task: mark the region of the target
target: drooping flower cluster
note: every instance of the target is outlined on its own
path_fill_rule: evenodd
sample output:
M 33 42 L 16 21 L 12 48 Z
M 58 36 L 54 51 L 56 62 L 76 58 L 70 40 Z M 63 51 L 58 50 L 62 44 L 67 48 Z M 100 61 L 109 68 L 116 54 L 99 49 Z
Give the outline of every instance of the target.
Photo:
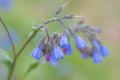
M 46 36 L 41 40 L 39 45 L 32 51 L 31 56 L 36 59 L 39 60 L 40 60 L 41 57 L 44 56 L 46 60 L 46 62 L 50 62 L 51 65 L 54 66 L 58 64 L 61 59 L 66 55 L 72 55 L 73 52 L 69 37 L 70 34 L 67 33 L 67 31 L 69 31 L 73 37 L 77 48 L 81 53 L 82 58 L 85 59 L 90 58 L 90 56 L 93 60 L 93 61 L 95 64 L 103 62 L 102 61 L 102 57 L 107 57 L 109 55 L 109 51 L 108 50 L 100 41 L 100 40 L 97 39 L 96 34 L 101 32 L 101 30 L 100 29 L 96 29 L 92 28 L 87 25 L 84 25 L 83 22 L 79 22 L 76 26 L 78 26 L 71 29 L 73 30 L 69 29 L 63 25 L 64 26 L 63 28 L 63 32 L 60 36 L 60 33 L 55 32 L 51 37 L 48 33 L 49 32 L 45 32 L 47 33 L 47 38 Z M 83 34 L 85 38 L 86 38 L 90 41 L 89 45 L 88 42 L 86 40 L 81 37 L 80 37 L 78 33 L 79 33 Z
M 96 39 L 93 39 L 93 47 L 94 49 L 93 50 L 92 56 L 93 56 L 93 61 L 94 61 L 94 63 L 98 64 L 97 63 L 101 63 L 102 62 L 102 59 L 101 56 L 105 58 L 106 57 L 109 55 L 109 52 L 108 49 L 105 46 L 100 43 L 99 40 Z M 100 55 L 102 55 L 100 56 Z
M 82 22 L 81 22 L 77 24 L 77 28 L 74 29 L 74 32 L 78 32 L 83 33 L 83 36 L 84 34 L 86 38 L 87 37 L 90 42 L 91 47 L 89 47 L 89 46 L 85 40 L 78 36 L 75 36 L 75 40 L 77 48 L 80 50 L 82 58 L 85 59 L 90 58 L 88 57 L 92 57 L 94 63 L 97 64 L 102 62 L 102 56 L 104 58 L 108 56 L 109 56 L 109 49 L 108 51 L 107 47 L 104 46 L 96 36 L 96 34 L 101 32 L 101 30 L 97 28 L 92 28 L 87 25 L 86 25 Z
M 38 60 L 41 60 L 39 59 L 43 56 L 45 56 L 45 58 L 48 63 L 49 61 L 51 65 L 54 66 L 58 64 L 59 63 L 59 59 L 60 61 L 64 56 L 64 54 L 63 53 L 57 45 L 57 44 L 54 38 L 49 37 L 47 38 L 51 38 L 50 39 L 46 41 L 46 37 L 44 38 L 43 38 L 38 46 L 32 51 L 31 56 Z M 58 36 L 58 34 L 55 34 L 55 36 Z

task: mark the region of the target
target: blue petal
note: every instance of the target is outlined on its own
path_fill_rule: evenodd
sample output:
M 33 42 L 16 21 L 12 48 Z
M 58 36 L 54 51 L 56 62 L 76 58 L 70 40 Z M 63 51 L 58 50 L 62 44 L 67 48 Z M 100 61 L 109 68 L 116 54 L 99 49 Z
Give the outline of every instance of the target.
M 107 47 L 104 46 L 99 44 L 100 43 L 96 40 L 94 40 L 93 43 L 96 48 L 96 49 L 100 51 L 103 57 L 105 57 L 109 56 L 109 49 L 108 51 Z
M 32 57 L 38 60 L 40 60 L 40 59 L 42 55 L 42 51 L 40 47 L 38 47 L 34 49 L 31 54 Z
M 60 40 L 60 44 L 61 48 L 64 48 L 68 46 L 69 44 L 69 40 L 67 36 L 66 35 L 62 35 Z
M 57 59 L 62 59 L 64 55 L 60 49 L 56 46 L 54 46 L 53 53 Z
M 87 46 L 87 42 L 85 40 L 78 36 L 75 36 L 75 39 L 76 45 L 78 49 L 82 49 L 86 47 Z
M 101 53 L 103 57 L 106 57 L 110 55 L 108 54 L 110 54 L 108 49 L 106 49 L 108 48 L 102 45 L 101 48 Z
M 53 67 L 54 66 L 58 65 L 58 60 L 53 53 L 50 57 L 50 63 Z
M 100 57 L 99 52 L 98 54 L 95 50 L 93 53 L 93 61 L 96 65 L 97 64 L 102 62 L 102 58 Z
M 66 49 L 66 54 L 71 55 L 72 53 L 72 47 L 69 43 L 69 45 Z

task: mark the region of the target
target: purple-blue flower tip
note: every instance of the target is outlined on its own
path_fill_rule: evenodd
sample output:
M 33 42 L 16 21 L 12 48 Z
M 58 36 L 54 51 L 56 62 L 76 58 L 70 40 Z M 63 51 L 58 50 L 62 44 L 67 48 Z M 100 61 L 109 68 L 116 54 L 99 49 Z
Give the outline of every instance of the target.
M 56 59 L 62 59 L 64 56 L 63 52 L 56 46 L 54 46 L 53 51 L 54 56 L 55 54 Z
M 87 42 L 85 40 L 78 36 L 75 36 L 75 42 L 78 49 L 82 49 L 86 47 L 87 46 Z
M 40 59 L 42 55 L 42 51 L 40 46 L 37 47 L 32 51 L 31 56 L 36 59 L 39 60 L 40 60 Z
M 99 56 L 99 52 L 98 54 L 95 50 L 93 53 L 93 61 L 96 65 L 97 64 L 102 62 L 102 59 L 100 55 Z
M 68 37 L 64 34 L 61 36 L 60 43 L 61 48 L 65 48 L 70 44 L 69 41 Z
M 58 60 L 53 53 L 50 57 L 50 63 L 53 67 L 54 66 L 58 65 Z
M 73 54 L 72 53 L 72 47 L 69 40 L 67 35 L 63 34 L 61 37 L 60 42 L 61 49 L 62 47 L 63 49 L 64 54 L 69 55 Z
M 110 55 L 108 48 L 102 45 L 101 48 L 101 53 L 103 57 L 106 57 Z
M 63 53 L 66 55 L 71 55 L 72 53 L 72 46 L 70 44 L 66 47 L 68 48 L 63 48 Z

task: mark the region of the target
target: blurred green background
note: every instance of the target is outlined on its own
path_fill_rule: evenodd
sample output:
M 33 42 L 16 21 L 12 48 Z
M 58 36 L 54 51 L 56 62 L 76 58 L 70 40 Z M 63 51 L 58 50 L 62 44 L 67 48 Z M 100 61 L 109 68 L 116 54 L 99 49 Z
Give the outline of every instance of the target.
M 85 16 L 85 20 L 89 25 L 96 26 L 102 29 L 104 31 L 99 35 L 100 37 L 102 42 L 109 48 L 111 55 L 103 60 L 102 64 L 97 64 L 97 65 L 92 62 L 92 59 L 84 60 L 81 59 L 80 53 L 75 47 L 73 39 L 72 40 L 71 38 L 73 47 L 74 47 L 72 56 L 67 56 L 62 60 L 58 66 L 53 67 L 48 63 L 49 64 L 44 64 L 44 60 L 39 63 L 38 67 L 37 67 L 26 76 L 24 80 L 120 80 L 120 0 L 70 0 L 70 2 L 67 6 L 63 11 L 61 15 L 71 13 L 76 15 Z M 10 11 L 2 13 L 3 18 L 8 27 L 15 30 L 20 35 L 20 39 L 16 47 L 18 51 L 24 42 L 28 37 L 28 35 L 32 30 L 32 26 L 36 24 L 38 25 L 43 22 L 42 19 L 46 20 L 52 17 L 55 10 L 62 4 L 66 2 L 66 0 L 15 0 L 14 5 L 14 6 Z M 32 59 L 30 56 L 31 51 L 34 49 L 39 41 L 40 36 L 38 39 L 34 39 L 26 48 L 23 53 L 19 58 L 15 69 L 15 73 L 14 76 L 18 77 L 17 80 L 23 80 L 22 78 L 24 75 L 29 66 L 37 60 Z M 53 23 L 48 25 L 50 32 L 57 31 L 61 32 L 61 29 L 59 24 L 57 23 Z M 67 25 L 71 25 L 71 22 L 67 22 Z M 73 20 L 74 23 L 77 20 Z M 12 54 L 10 50 L 9 54 Z M 1 26 L 0 29 L 2 28 Z

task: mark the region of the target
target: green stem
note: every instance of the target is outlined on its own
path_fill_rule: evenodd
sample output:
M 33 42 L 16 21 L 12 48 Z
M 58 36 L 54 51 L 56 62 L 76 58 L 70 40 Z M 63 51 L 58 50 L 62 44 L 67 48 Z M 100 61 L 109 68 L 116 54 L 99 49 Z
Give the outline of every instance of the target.
M 16 52 L 15 46 L 10 33 L 9 31 L 2 18 L 0 16 L 0 21 L 2 24 L 7 34 L 11 44 L 13 50 L 13 54 L 15 58 Z
M 7 78 L 7 80 L 11 80 L 15 67 L 17 60 L 17 58 L 15 57 L 12 64 L 11 69 L 9 71 Z

